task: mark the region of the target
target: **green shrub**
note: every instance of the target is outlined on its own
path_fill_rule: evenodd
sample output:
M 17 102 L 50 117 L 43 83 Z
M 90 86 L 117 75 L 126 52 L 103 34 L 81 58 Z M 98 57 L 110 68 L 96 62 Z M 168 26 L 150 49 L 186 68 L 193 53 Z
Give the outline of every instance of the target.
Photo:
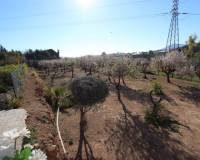
M 12 109 L 16 109 L 20 107 L 21 106 L 21 102 L 20 99 L 16 98 L 13 98 L 9 100 L 8 103 L 8 107 Z
M 13 157 L 6 157 L 2 159 L 4 160 L 29 160 L 29 156 L 30 157 L 32 153 L 31 148 L 26 147 L 26 148 L 23 149 L 19 152 L 18 150 L 15 156 Z
M 45 87 L 43 90 L 44 96 L 47 102 L 51 105 L 52 105 L 52 100 L 54 93 L 54 92 L 53 88 Z
M 24 73 L 27 73 L 29 68 L 28 69 L 28 65 L 26 64 L 24 64 L 23 67 Z
M 3 85 L 0 85 L 0 93 L 6 93 L 7 91 L 7 87 Z
M 12 82 L 11 73 L 17 69 L 19 67 L 16 65 L 5 65 L 7 66 L 0 67 L 0 83 L 5 85 L 8 86 L 12 86 Z
M 54 94 L 57 98 L 58 97 L 64 96 L 65 92 L 65 89 L 63 88 L 54 88 Z
M 61 110 L 67 108 L 69 108 L 73 106 L 73 98 L 72 93 L 68 90 L 66 90 L 63 96 L 59 99 L 58 104 L 61 109 Z
M 159 125 L 157 121 L 157 116 L 150 111 L 152 110 L 146 110 L 145 115 L 145 120 L 147 123 L 155 125 L 157 128 Z
M 70 91 L 66 89 L 62 88 L 51 88 L 45 87 L 44 90 L 44 96 L 47 102 L 52 106 L 54 110 L 57 110 L 58 107 L 62 108 L 61 109 L 62 111 L 62 109 L 71 107 L 73 104 L 72 95 Z
M 160 84 L 157 82 L 156 81 L 153 85 L 153 93 L 158 96 L 163 94 L 162 88 Z
M 12 83 L 11 72 L 6 72 L 2 71 L 4 72 L 0 71 L 0 82 L 1 80 L 0 84 L 1 83 L 8 86 L 12 86 Z
M 168 115 L 162 115 L 162 114 L 158 112 L 157 114 L 153 112 L 151 111 L 153 110 L 147 110 L 145 114 L 145 121 L 149 124 L 151 124 L 158 128 L 160 128 L 161 127 L 166 129 L 170 129 L 171 131 L 178 132 L 179 126 L 180 125 L 182 125 L 177 121 L 173 119 L 173 118 Z

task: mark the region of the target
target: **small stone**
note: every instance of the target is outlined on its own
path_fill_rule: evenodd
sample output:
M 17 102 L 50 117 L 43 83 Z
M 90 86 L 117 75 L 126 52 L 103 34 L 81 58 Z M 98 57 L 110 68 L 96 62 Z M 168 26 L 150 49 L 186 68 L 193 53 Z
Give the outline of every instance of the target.
M 37 143 L 36 143 L 32 146 L 36 149 L 40 148 L 40 145 Z
M 69 140 L 69 144 L 70 146 L 73 145 L 73 140 Z
M 54 138 L 52 134 L 50 133 L 48 133 L 47 136 L 48 137 L 51 139 L 53 139 Z

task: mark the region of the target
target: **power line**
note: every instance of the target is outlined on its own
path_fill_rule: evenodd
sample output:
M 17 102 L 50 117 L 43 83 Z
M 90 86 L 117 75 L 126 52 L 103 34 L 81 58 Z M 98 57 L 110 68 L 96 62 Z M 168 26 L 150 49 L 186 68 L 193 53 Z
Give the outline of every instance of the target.
M 200 14 L 200 13 L 196 13 L 184 12 L 180 12 L 176 14 L 181 15 L 188 15 L 199 16 Z M 164 13 L 160 13 L 166 15 L 171 15 L 171 12 L 162 12 Z
M 181 12 L 179 12 L 179 4 L 180 0 L 173 0 L 173 2 L 172 9 L 170 13 L 168 12 L 163 13 L 161 14 L 166 15 L 171 14 L 171 20 L 168 34 L 166 46 L 166 51 L 169 52 L 174 49 L 177 48 L 179 49 L 179 16 L 182 15 L 190 15 L 199 16 L 200 14 L 198 13 Z
M 188 15 L 199 16 L 200 14 L 200 13 L 184 13 Z
M 81 21 L 71 22 L 59 23 L 39 25 L 23 26 L 7 28 L 9 27 L 4 28 L 2 27 L 1 26 L 0 31 L 11 31 L 24 30 L 37 29 L 50 28 L 54 27 L 71 26 L 75 26 L 92 24 L 103 23 L 110 23 L 119 21 L 138 20 L 147 18 L 151 18 L 165 16 L 170 14 L 171 16 L 172 11 L 170 12 L 166 12 L 157 14 L 147 15 L 141 15 L 125 17 L 113 17 L 104 19 L 88 20 L 90 21 L 80 22 Z M 45 12 L 31 15 L 23 16 L 8 17 L 4 17 L 5 21 L 7 19 L 19 19 L 43 16 L 52 14 L 56 14 L 64 12 L 69 12 L 66 10 L 59 10 L 61 11 L 56 10 L 58 11 Z M 128 5 L 138 3 L 142 3 L 151 1 L 153 0 L 130 0 L 128 1 L 127 1 L 119 3 L 108 4 L 97 7 L 95 8 L 113 7 L 125 5 Z M 178 11 L 177 15 L 194 15 L 199 16 L 200 14 L 196 13 L 189 13 L 185 12 L 179 13 Z
M 37 25 L 27 26 L 15 27 L 7 28 L 9 27 L 4 28 L 0 28 L 0 31 L 13 31 L 22 30 L 39 29 L 44 29 L 56 27 L 69 26 L 74 26 L 85 25 L 96 24 L 107 23 L 111 23 L 121 21 L 138 20 L 149 18 L 153 18 L 166 16 L 167 15 L 159 14 L 150 14 L 148 15 L 140 15 L 136 16 L 122 17 L 115 17 L 100 19 L 96 19 L 88 21 L 80 22 L 82 21 L 72 22 L 61 23 L 51 24 Z

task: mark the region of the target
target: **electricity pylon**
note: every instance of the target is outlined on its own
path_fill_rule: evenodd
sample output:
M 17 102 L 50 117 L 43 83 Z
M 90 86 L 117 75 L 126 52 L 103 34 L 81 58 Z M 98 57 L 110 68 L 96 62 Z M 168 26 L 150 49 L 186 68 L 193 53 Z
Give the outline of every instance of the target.
M 171 20 L 169 31 L 167 39 L 166 50 L 166 52 L 170 52 L 170 51 L 175 49 L 178 48 L 179 50 L 179 0 L 173 0 L 173 4 L 171 12 L 172 17 Z

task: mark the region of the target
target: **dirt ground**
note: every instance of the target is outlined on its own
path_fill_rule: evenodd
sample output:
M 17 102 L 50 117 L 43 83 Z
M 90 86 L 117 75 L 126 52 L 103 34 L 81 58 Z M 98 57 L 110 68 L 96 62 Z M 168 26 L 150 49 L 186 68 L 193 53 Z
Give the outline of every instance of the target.
M 153 78 L 158 80 L 162 86 L 165 96 L 162 102 L 163 106 L 171 113 L 174 118 L 184 125 L 179 128 L 179 133 L 171 132 L 153 127 L 148 125 L 144 122 L 144 111 L 152 105 L 149 96 L 149 92 L 152 86 L 153 79 L 149 78 L 148 80 L 138 79 L 126 80 L 127 87 L 122 87 L 122 101 L 131 113 L 125 118 L 121 103 L 117 99 L 115 88 L 110 85 L 110 92 L 104 103 L 94 107 L 94 109 L 86 113 L 87 121 L 87 126 L 86 137 L 92 147 L 95 157 L 100 159 L 111 160 L 195 160 L 200 160 L 200 154 L 200 89 L 196 88 L 189 82 L 181 80 L 172 79 L 172 84 L 167 84 L 164 77 Z M 34 96 L 36 87 L 35 80 L 29 75 L 26 81 L 24 108 L 30 113 L 30 117 L 27 123 L 31 124 L 42 138 L 38 141 L 43 141 L 51 131 L 53 134 L 53 126 L 43 124 L 43 119 L 49 119 L 48 115 L 49 109 L 45 102 L 39 96 Z M 66 149 L 69 157 L 74 157 L 76 153 L 79 139 L 79 113 L 72 109 L 67 109 L 60 114 L 60 123 L 61 133 L 64 140 Z M 60 78 L 55 80 L 54 85 L 63 87 L 69 78 L 70 74 L 65 74 L 66 78 Z
M 60 156 L 56 154 L 60 150 L 59 148 L 59 144 L 57 136 L 57 133 L 55 129 L 55 122 L 54 120 L 55 118 L 51 108 L 47 103 L 43 97 L 42 94 L 42 86 L 40 82 L 40 79 L 36 78 L 33 73 L 31 69 L 26 75 L 24 85 L 24 90 L 22 104 L 22 108 L 24 108 L 28 113 L 28 117 L 26 121 L 27 126 L 28 128 L 31 132 L 31 143 L 37 144 L 36 147 L 41 149 L 47 153 L 48 159 L 52 160 L 56 160 Z

